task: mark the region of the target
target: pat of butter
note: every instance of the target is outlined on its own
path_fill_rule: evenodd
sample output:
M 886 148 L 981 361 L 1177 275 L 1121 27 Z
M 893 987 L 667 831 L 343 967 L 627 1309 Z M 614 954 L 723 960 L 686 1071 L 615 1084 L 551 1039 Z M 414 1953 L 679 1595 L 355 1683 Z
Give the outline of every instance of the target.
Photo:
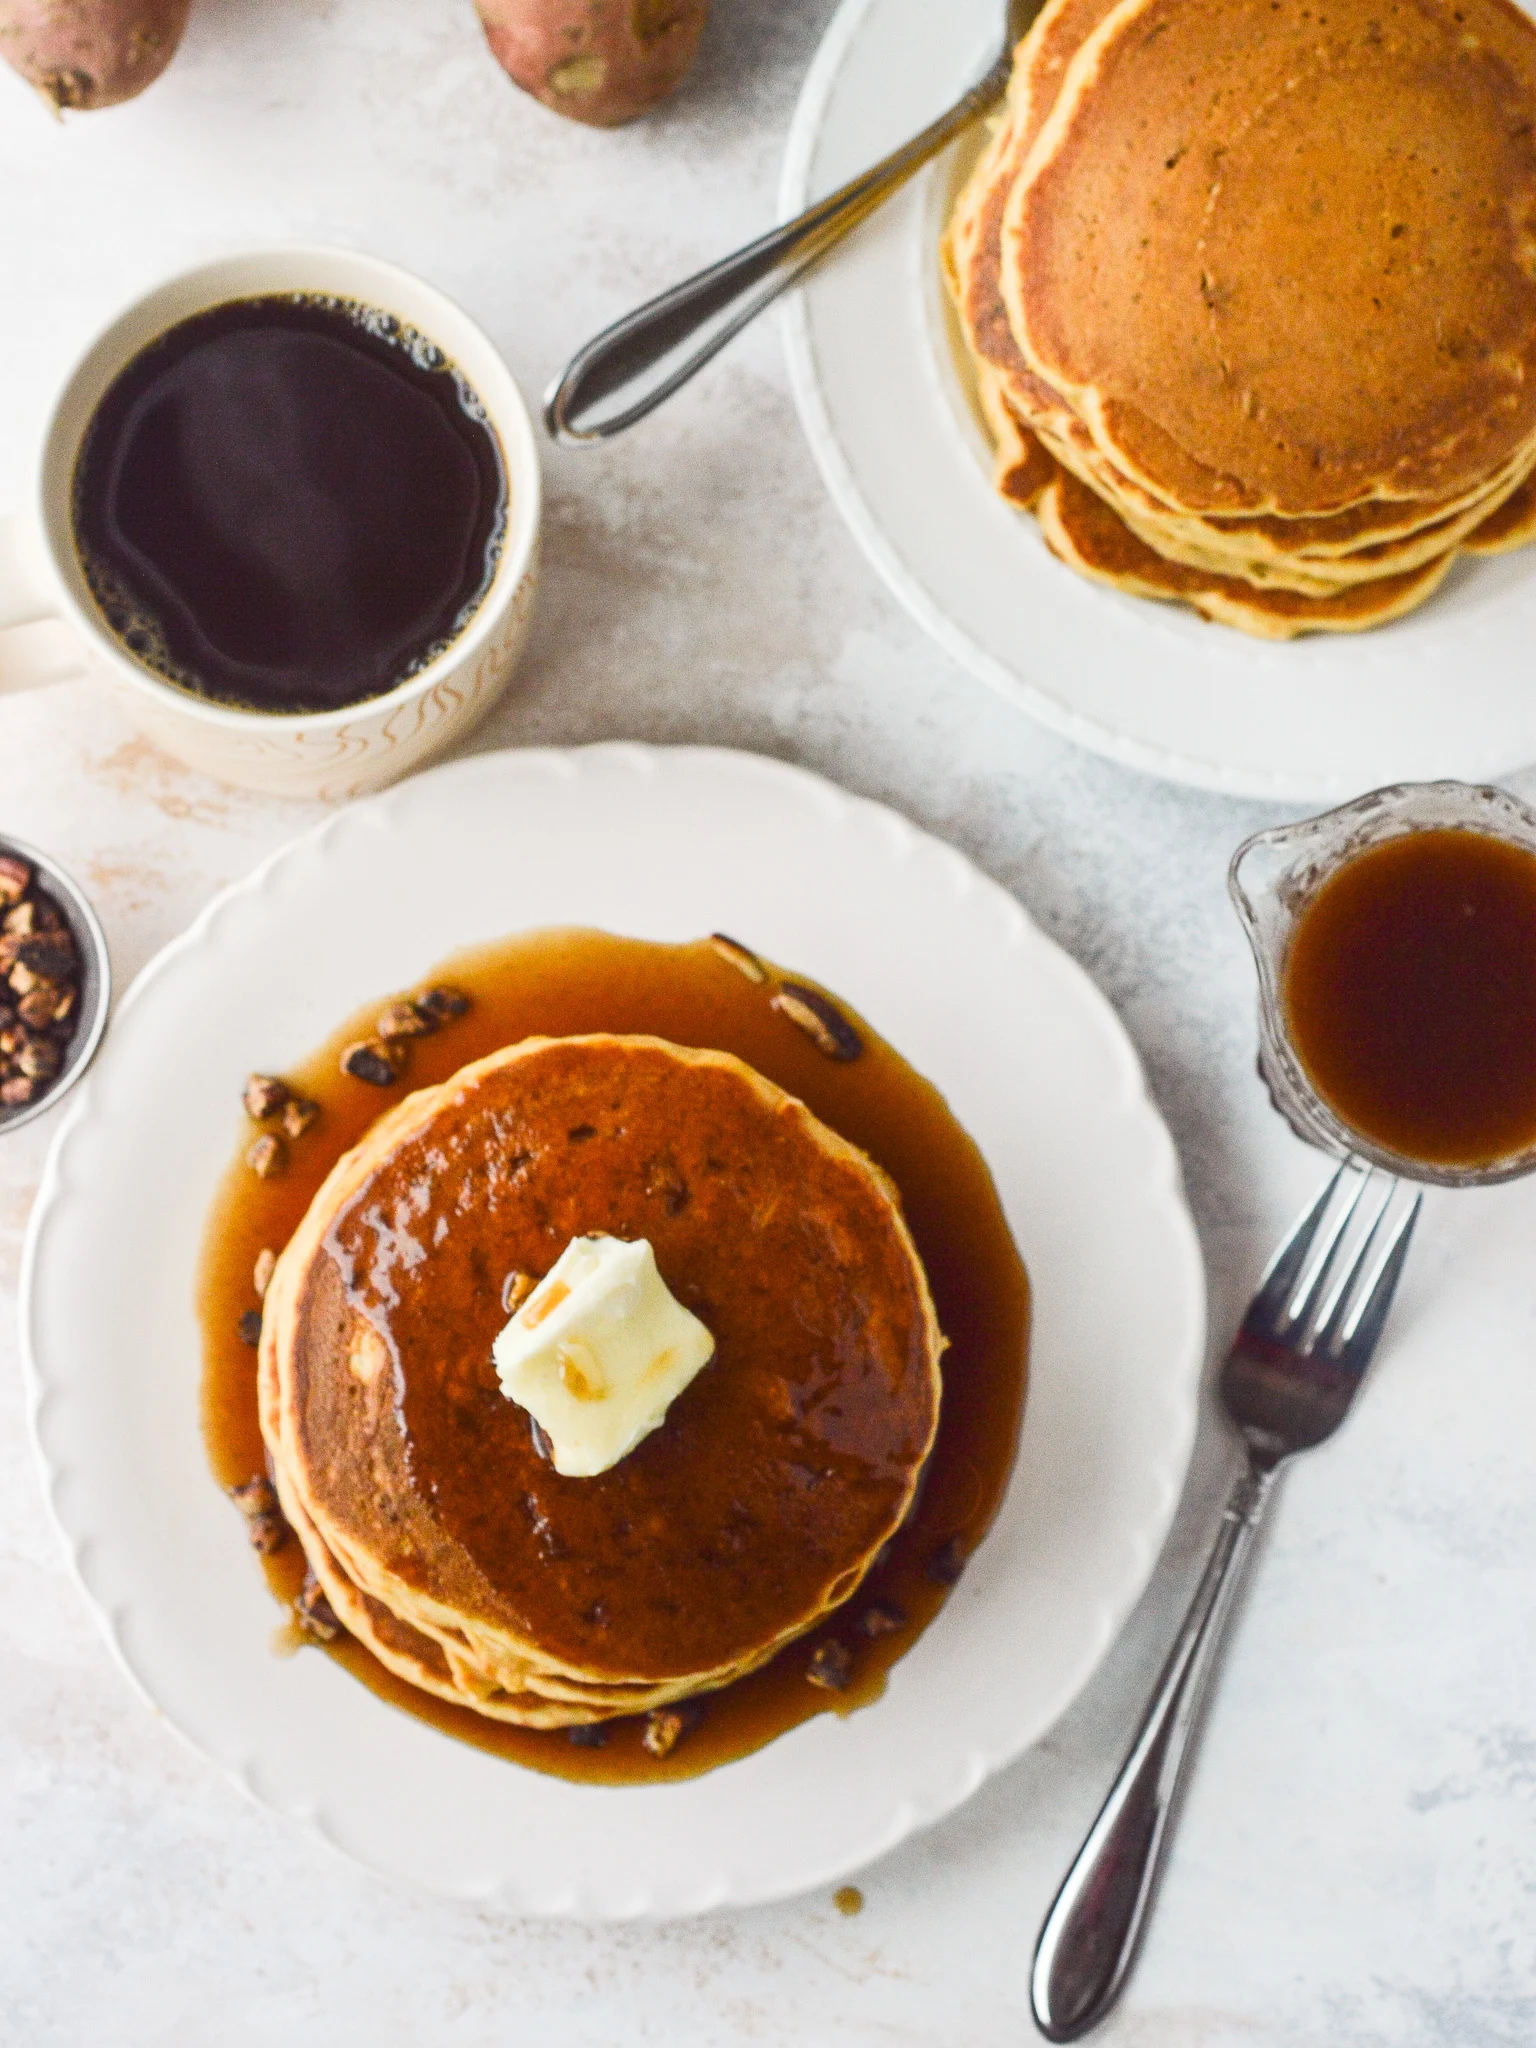
M 716 1341 L 703 1323 L 675 1299 L 658 1271 L 651 1243 L 596 1235 L 573 1239 L 551 1270 L 517 1310 L 493 1344 L 493 1358 L 502 1392 L 529 1412 L 549 1440 L 554 1468 L 564 1476 L 593 1476 L 613 1467 L 664 1421 L 670 1405 L 712 1357 Z

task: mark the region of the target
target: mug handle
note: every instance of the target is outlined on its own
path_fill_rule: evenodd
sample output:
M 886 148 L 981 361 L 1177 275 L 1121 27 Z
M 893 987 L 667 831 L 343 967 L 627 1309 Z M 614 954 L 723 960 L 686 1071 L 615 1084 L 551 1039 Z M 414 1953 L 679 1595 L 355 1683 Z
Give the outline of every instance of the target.
M 0 515 L 0 631 L 56 617 L 58 606 L 50 586 L 46 558 L 33 521 L 25 515 Z M 0 691 L 27 689 L 52 679 L 49 674 L 0 664 Z

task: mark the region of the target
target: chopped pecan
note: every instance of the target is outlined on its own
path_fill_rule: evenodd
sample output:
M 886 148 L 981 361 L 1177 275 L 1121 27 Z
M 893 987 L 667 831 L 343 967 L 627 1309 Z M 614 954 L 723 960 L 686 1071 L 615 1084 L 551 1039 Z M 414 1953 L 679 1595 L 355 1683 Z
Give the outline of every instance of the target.
M 283 1131 L 289 1139 L 297 1141 L 310 1128 L 320 1115 L 320 1105 L 309 1098 L 291 1096 L 282 1108 L 280 1121 Z
M 16 996 L 23 996 L 41 987 L 50 986 L 44 977 L 38 974 L 18 958 L 11 968 L 7 978 L 9 987 Z
M 467 994 L 450 986 L 434 986 L 415 998 L 415 1007 L 437 1025 L 463 1016 L 472 1008 L 471 1000 Z
M 294 1604 L 294 1620 L 299 1627 L 322 1641 L 332 1641 L 341 1631 L 341 1625 L 326 1595 L 323 1587 L 313 1572 L 309 1570 Z
M 938 1585 L 951 1586 L 958 1582 L 964 1571 L 967 1559 L 958 1537 L 953 1537 L 946 1542 L 929 1558 L 926 1568 L 927 1577 Z
M 508 1273 L 503 1282 L 501 1300 L 503 1310 L 510 1318 L 532 1291 L 536 1283 L 531 1275 L 515 1270 Z
M 531 1414 L 529 1418 L 531 1440 L 538 1456 L 547 1463 L 553 1463 L 553 1444 L 547 1433 Z
M 247 1519 L 280 1512 L 278 1498 L 270 1479 L 263 1475 L 258 1475 L 243 1483 L 227 1489 L 230 1498 Z
M 49 981 L 63 981 L 76 970 L 76 953 L 73 938 L 66 928 L 54 930 L 40 930 L 21 940 L 18 952 L 18 962 L 43 979 Z
M 391 1085 L 398 1079 L 402 1063 L 402 1049 L 378 1039 L 356 1041 L 343 1051 L 340 1063 L 343 1072 L 370 1085 L 383 1087 Z
M 244 1086 L 242 1101 L 247 1114 L 256 1122 L 265 1121 L 277 1114 L 289 1100 L 290 1092 L 286 1083 L 277 1077 L 253 1072 L 248 1077 Z
M 50 986 L 40 986 L 21 998 L 16 1008 L 16 1014 L 24 1025 L 34 1030 L 43 1030 L 54 1021 L 60 998 L 60 991 Z
M 828 1639 L 820 1644 L 811 1656 L 806 1675 L 811 1683 L 827 1690 L 840 1691 L 845 1690 L 851 1680 L 853 1661 L 852 1656 L 846 1645 L 835 1639 Z
M 238 1332 L 241 1342 L 252 1347 L 259 1346 L 262 1333 L 262 1312 L 258 1309 L 246 1311 L 239 1317 Z
M 426 1012 L 415 1002 L 403 1000 L 390 1004 L 379 1016 L 376 1023 L 377 1036 L 386 1041 L 412 1038 L 431 1034 L 438 1029 L 440 1020 Z
M 663 1758 L 670 1754 L 682 1738 L 694 1728 L 702 1717 L 702 1708 L 692 1701 L 684 1701 L 672 1707 L 653 1710 L 647 1714 L 642 1738 L 643 1746 L 653 1756 Z
M 24 1106 L 33 1100 L 37 1091 L 37 1085 L 33 1080 L 16 1074 L 0 1081 L 0 1106 L 11 1108 Z
M 274 1271 L 276 1262 L 276 1254 L 269 1248 L 265 1248 L 258 1254 L 253 1271 L 253 1285 L 258 1298 L 264 1299 Z
M 31 865 L 14 854 L 0 854 L 0 904 L 15 904 L 24 896 L 32 881 Z
M 831 1002 L 818 991 L 801 984 L 785 983 L 771 1000 L 771 1005 L 797 1025 L 827 1058 L 841 1062 L 856 1060 L 863 1050 L 862 1039 Z
M 0 1028 L 0 1057 L 8 1059 L 13 1058 L 22 1048 L 27 1041 L 27 1033 L 24 1027 L 17 1023 Z
M 15 1065 L 20 1074 L 37 1081 L 47 1081 L 56 1077 L 62 1064 L 62 1054 L 59 1046 L 48 1038 L 29 1036 L 15 1056 Z
M 886 1600 L 879 1600 L 871 1603 L 859 1616 L 857 1626 L 865 1637 L 872 1640 L 895 1632 L 903 1626 L 907 1618 L 904 1612 L 896 1603 Z
M 272 1133 L 267 1133 L 257 1139 L 246 1154 L 247 1163 L 258 1178 L 265 1180 L 275 1177 L 283 1171 L 287 1162 L 286 1148 L 281 1138 Z
M 19 939 L 31 935 L 38 925 L 38 906 L 33 900 L 25 900 L 8 911 L 0 925 L 0 931 Z
M 709 943 L 716 952 L 754 983 L 761 984 L 767 981 L 767 971 L 761 960 L 748 948 L 724 933 L 710 934 Z
M 230 1489 L 229 1494 L 245 1519 L 248 1541 L 259 1554 L 270 1555 L 283 1546 L 287 1539 L 289 1530 L 271 1483 L 262 1475 Z

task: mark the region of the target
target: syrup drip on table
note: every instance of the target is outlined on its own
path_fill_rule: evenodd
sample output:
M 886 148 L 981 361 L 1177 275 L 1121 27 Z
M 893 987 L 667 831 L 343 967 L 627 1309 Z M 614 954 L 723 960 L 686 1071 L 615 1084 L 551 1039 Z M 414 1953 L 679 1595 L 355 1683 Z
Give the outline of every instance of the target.
M 1403 1157 L 1440 1166 L 1475 1168 L 1514 1156 L 1536 1143 L 1536 855 L 1516 844 L 1463 828 L 1415 831 L 1378 844 L 1348 860 L 1328 878 L 1302 912 L 1286 955 L 1281 994 L 1290 1040 L 1313 1085 L 1346 1126 Z
M 732 1052 L 793 1094 L 885 1168 L 895 1181 L 948 1339 L 940 1429 L 914 1513 L 850 1603 L 762 1670 L 701 1699 L 702 1719 L 664 1759 L 647 1752 L 638 1718 L 606 1723 L 601 1746 L 585 1747 L 563 1732 L 517 1729 L 437 1699 L 398 1679 L 352 1638 L 340 1636 L 325 1650 L 381 1698 L 478 1747 L 555 1775 L 588 1782 L 639 1783 L 687 1777 L 748 1753 L 821 1711 L 847 1712 L 879 1698 L 890 1668 L 931 1622 L 950 1590 L 949 1564 L 974 1551 L 1000 1506 L 1013 1463 L 1023 1406 L 1029 1311 L 1028 1286 L 986 1165 L 937 1092 L 859 1020 L 865 1051 L 852 1062 L 832 1061 L 768 1002 L 773 989 L 754 983 L 706 943 L 664 947 L 580 930 L 524 935 L 455 957 L 422 979 L 460 987 L 474 999 L 470 1014 L 413 1044 L 409 1068 L 392 1088 L 371 1087 L 339 1072 L 340 1048 L 370 1031 L 382 1001 L 351 1019 L 288 1081 L 322 1106 L 321 1120 L 293 1148 L 286 1173 L 263 1182 L 237 1158 L 210 1214 L 198 1297 L 204 1356 L 203 1423 L 214 1475 L 222 1486 L 239 1485 L 266 1468 L 256 1408 L 255 1351 L 239 1339 L 239 1319 L 257 1305 L 251 1275 L 259 1252 L 285 1244 L 332 1164 L 390 1104 L 498 1048 L 535 1034 L 642 1033 Z M 304 1580 L 304 1555 L 293 1538 L 262 1563 L 275 1596 L 290 1605 Z M 836 1693 L 808 1682 L 810 1660 L 830 1641 L 852 1652 L 852 1680 Z M 856 1623 L 878 1603 L 906 1617 L 898 1628 L 867 1640 Z M 233 1509 L 229 1541 L 244 1542 Z

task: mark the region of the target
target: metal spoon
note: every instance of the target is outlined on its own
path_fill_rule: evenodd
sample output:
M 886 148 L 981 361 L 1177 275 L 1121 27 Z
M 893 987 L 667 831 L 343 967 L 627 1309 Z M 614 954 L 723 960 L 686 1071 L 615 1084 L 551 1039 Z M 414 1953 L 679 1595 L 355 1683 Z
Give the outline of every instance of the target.
M 1011 73 L 1014 50 L 1043 8 L 1044 0 L 1005 0 L 1005 41 L 991 69 L 949 111 L 880 163 L 792 221 L 773 230 L 644 305 L 599 334 L 576 354 L 545 400 L 545 422 L 552 437 L 569 444 L 591 443 L 612 437 L 648 414 L 689 380 L 768 304 L 804 275 L 966 127 L 1003 99 Z

